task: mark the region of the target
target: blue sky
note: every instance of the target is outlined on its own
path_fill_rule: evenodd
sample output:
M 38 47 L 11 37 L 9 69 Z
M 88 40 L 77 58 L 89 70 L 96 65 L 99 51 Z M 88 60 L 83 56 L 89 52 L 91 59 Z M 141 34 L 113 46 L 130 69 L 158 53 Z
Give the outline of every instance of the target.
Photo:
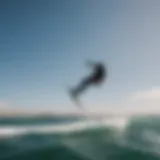
M 25 1 L 17 0 L 13 1 L 9 0 L 7 1 L 2 1 L 0 7 L 0 17 L 1 21 L 0 30 L 0 71 L 1 75 L 0 82 L 0 102 L 9 104 L 9 108 L 15 109 L 40 110 L 69 110 L 74 108 L 73 104 L 71 103 L 66 91 L 66 87 L 76 85 L 83 76 L 91 71 L 85 65 L 85 60 L 90 59 L 102 61 L 108 65 L 108 78 L 101 88 L 90 88 L 82 98 L 85 104 L 92 109 L 92 106 L 106 108 L 112 107 L 116 108 L 122 106 L 129 107 L 137 102 L 129 99 L 138 92 L 152 92 L 152 88 L 159 88 L 160 76 L 160 67 L 159 63 L 160 55 L 160 34 L 159 30 L 160 26 L 160 1 L 156 0 L 152 1 L 148 0 L 98 0 L 81 0 L 77 1 L 71 0 L 31 0 Z

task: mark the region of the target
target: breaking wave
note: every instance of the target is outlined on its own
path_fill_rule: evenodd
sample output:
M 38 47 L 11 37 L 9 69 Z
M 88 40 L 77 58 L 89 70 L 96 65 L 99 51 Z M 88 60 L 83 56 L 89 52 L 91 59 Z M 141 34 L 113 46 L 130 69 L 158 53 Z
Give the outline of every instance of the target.
M 95 119 L 85 119 L 77 121 L 73 121 L 68 123 L 55 124 L 35 125 L 20 125 L 16 126 L 10 125 L 5 125 L 0 127 L 0 159 L 9 160 L 18 160 L 22 159 L 39 160 L 47 160 L 51 159 L 60 160 L 64 159 L 77 160 L 104 160 L 109 159 L 113 160 L 126 159 L 141 159 L 156 160 L 160 159 L 160 118 L 156 117 L 133 117 L 131 118 L 123 116 L 120 117 L 116 116 L 99 120 Z

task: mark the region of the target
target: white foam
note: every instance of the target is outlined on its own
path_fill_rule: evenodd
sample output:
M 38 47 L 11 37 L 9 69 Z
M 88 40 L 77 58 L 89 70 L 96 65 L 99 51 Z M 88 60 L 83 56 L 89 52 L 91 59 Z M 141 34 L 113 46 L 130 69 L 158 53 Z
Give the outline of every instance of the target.
M 30 126 L 8 126 L 0 127 L 0 138 L 4 138 L 11 137 L 15 136 L 20 135 L 31 133 L 38 133 L 42 134 L 51 133 L 62 133 L 75 132 L 82 131 L 87 129 L 99 127 L 99 126 L 114 127 L 121 129 L 126 125 L 127 119 L 123 118 L 108 118 L 100 121 L 96 120 L 86 120 L 78 122 L 70 123 L 70 124 L 52 125 L 48 125 Z
M 0 138 L 5 138 L 14 136 L 24 134 L 22 133 L 26 133 L 27 129 L 22 127 L 1 127 L 0 130 Z

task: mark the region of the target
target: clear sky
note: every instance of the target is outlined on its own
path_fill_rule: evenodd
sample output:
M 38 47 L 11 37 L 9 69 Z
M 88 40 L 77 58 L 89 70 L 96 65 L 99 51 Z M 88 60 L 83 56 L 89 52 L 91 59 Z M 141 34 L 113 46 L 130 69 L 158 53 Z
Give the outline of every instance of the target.
M 1 75 L 0 82 L 0 99 L 2 108 L 8 107 L 14 109 L 57 110 L 69 110 L 74 108 L 66 92 L 68 86 L 75 86 L 83 76 L 91 71 L 85 65 L 85 60 L 89 59 L 102 61 L 108 65 L 108 78 L 102 87 L 89 89 L 82 98 L 87 107 L 91 108 L 107 108 L 111 107 L 118 108 L 128 107 L 140 104 L 147 102 L 142 95 L 151 95 L 153 101 L 153 89 L 156 96 L 156 105 L 160 96 L 160 44 L 159 46 L 160 38 L 160 0 L 66 0 L 29 0 L 25 1 L 19 0 L 4 0 L 0 2 L 0 71 Z M 142 98 L 144 102 L 138 102 L 137 97 Z

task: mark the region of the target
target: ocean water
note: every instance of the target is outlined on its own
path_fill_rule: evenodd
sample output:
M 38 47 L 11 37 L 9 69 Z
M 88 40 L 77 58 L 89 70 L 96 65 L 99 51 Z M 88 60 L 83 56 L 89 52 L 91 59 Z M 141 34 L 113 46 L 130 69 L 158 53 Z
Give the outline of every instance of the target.
M 0 119 L 0 160 L 143 160 L 160 160 L 160 117 L 156 116 L 137 116 L 133 117 L 121 116 L 114 116 L 112 117 L 104 118 L 100 120 L 91 118 L 83 119 L 74 119 L 66 120 L 62 118 L 61 120 L 56 120 L 53 118 L 40 118 L 36 119 L 15 118 L 8 119 L 6 118 Z

